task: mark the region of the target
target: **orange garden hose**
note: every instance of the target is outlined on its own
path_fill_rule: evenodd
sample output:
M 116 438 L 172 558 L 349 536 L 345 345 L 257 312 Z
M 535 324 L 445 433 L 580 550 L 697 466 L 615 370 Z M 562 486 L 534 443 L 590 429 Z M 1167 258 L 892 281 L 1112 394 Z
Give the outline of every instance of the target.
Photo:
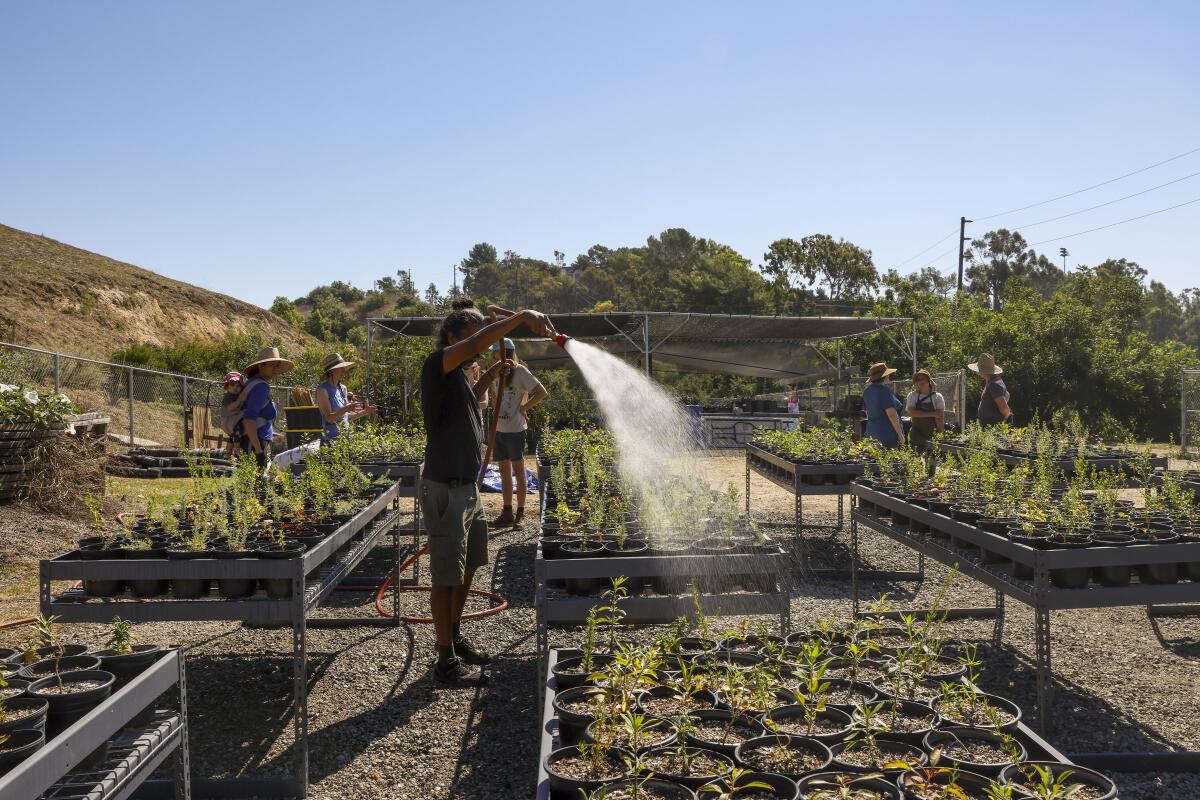
M 426 554 L 428 550 L 427 544 L 409 558 L 387 577 L 377 590 L 375 597 L 375 608 L 380 615 L 387 618 L 394 618 L 394 613 L 382 608 L 383 595 L 391 588 L 399 573 L 416 562 L 421 556 Z M 467 593 L 486 598 L 499 604 L 480 611 L 462 614 L 462 620 L 476 620 L 496 614 L 509 608 L 507 600 L 498 594 L 470 587 Z M 412 624 L 432 624 L 433 619 L 428 617 L 400 616 L 401 621 Z M 403 591 L 432 591 L 432 586 L 402 586 L 398 588 Z

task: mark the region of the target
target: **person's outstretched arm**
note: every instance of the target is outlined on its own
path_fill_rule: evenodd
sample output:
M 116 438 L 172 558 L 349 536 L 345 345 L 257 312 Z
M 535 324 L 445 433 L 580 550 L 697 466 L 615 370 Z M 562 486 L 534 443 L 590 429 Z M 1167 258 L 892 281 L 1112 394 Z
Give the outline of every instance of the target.
M 547 316 L 539 312 L 526 309 L 486 325 L 470 337 L 448 346 L 443 350 L 442 365 L 444 374 L 449 374 L 523 324 L 527 325 L 538 336 L 552 335 L 554 329 Z

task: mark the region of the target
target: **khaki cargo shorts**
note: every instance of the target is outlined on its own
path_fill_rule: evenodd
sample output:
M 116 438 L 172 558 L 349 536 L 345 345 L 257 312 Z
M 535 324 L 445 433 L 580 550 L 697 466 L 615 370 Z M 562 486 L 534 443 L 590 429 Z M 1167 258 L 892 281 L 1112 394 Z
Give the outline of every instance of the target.
M 487 526 L 481 499 L 475 482 L 450 484 L 422 479 L 420 493 L 421 509 L 427 531 L 428 541 L 429 568 L 432 586 L 456 586 L 464 584 L 467 570 L 473 570 L 488 563 Z

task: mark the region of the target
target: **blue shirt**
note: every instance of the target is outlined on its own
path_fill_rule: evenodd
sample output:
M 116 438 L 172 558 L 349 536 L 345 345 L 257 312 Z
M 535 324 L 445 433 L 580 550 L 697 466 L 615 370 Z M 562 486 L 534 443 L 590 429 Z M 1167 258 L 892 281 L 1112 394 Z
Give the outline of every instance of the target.
M 318 391 L 324 392 L 328 399 L 331 412 L 336 412 L 348 404 L 347 391 L 343 384 L 333 385 L 327 382 L 323 382 L 317 386 Z M 331 442 L 337 438 L 348 424 L 344 416 L 337 422 L 330 422 L 322 416 L 322 422 L 324 433 L 323 439 L 327 442 Z
M 863 402 L 867 417 L 865 436 L 876 439 L 885 445 L 893 447 L 898 446 L 899 442 L 895 429 L 886 413 L 886 409 L 893 408 L 899 413 L 904 406 L 889 386 L 881 383 L 874 383 L 867 386 L 863 394 Z
M 277 410 L 271 396 L 269 383 L 264 381 L 255 384 L 250 391 L 243 407 L 245 418 L 256 422 L 257 436 L 261 442 L 270 442 L 273 436 L 272 420 L 276 418 Z

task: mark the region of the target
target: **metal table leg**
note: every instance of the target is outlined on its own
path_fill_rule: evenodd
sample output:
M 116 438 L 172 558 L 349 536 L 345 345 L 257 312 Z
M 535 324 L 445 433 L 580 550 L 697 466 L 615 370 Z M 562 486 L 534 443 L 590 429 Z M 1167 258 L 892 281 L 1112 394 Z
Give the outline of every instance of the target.
M 1050 611 L 1039 605 L 1034 611 L 1035 621 L 1035 634 L 1037 698 L 1039 733 L 1044 736 L 1049 736 L 1051 723 L 1050 708 L 1051 699 L 1050 674 Z
M 747 520 L 749 521 L 751 512 L 750 491 L 751 474 L 750 457 L 748 452 L 746 456 L 745 475 L 745 512 Z
M 995 603 L 996 613 L 993 632 L 993 646 L 997 647 L 1002 643 L 1004 622 L 1005 605 L 1005 595 L 998 589 L 995 593 Z
M 295 774 L 296 789 L 299 797 L 307 797 L 308 785 L 308 746 L 306 622 L 304 604 L 304 579 L 302 574 L 298 579 L 293 578 L 293 627 L 294 708 L 293 708 L 296 749 Z
M 852 608 L 853 618 L 857 619 L 859 612 L 859 595 L 858 572 L 859 555 L 858 532 L 857 520 L 851 515 L 850 525 L 851 547 L 851 580 Z
M 191 800 L 191 780 L 190 755 L 188 738 L 186 674 L 185 659 L 181 651 L 179 658 L 179 671 L 178 684 L 180 719 L 180 739 L 172 760 L 173 786 L 175 800 Z

